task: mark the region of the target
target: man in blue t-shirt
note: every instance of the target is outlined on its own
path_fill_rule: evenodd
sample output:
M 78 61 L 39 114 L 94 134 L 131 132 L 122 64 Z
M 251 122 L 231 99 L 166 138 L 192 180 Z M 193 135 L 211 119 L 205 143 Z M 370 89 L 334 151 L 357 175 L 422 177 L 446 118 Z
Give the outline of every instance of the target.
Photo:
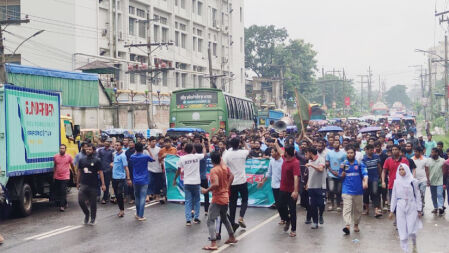
M 117 217 L 124 217 L 124 188 L 126 183 L 131 187 L 132 183 L 129 172 L 127 158 L 124 151 L 122 150 L 123 144 L 122 142 L 116 142 L 115 147 L 116 152 L 114 155 L 112 174 L 112 185 L 117 199 L 117 203 L 119 207 L 120 211 Z
M 332 211 L 335 207 L 337 211 L 341 211 L 341 194 L 342 186 L 340 177 L 338 174 L 342 162 L 346 159 L 346 154 L 344 150 L 340 150 L 340 141 L 336 139 L 333 142 L 333 150 L 329 150 L 326 155 L 326 167 L 328 170 L 328 186 L 329 198 L 331 203 L 328 208 L 328 211 Z M 334 200 L 336 197 L 336 206 L 334 206 Z
M 383 215 L 380 209 L 379 186 L 378 188 L 379 179 L 380 173 L 381 175 L 382 168 L 379 155 L 375 154 L 374 149 L 374 145 L 368 144 L 365 148 L 366 153 L 361 162 L 366 166 L 368 175 L 368 188 L 364 192 L 363 196 L 364 210 L 363 214 L 368 215 L 369 213 L 369 199 L 371 199 L 375 208 L 375 217 L 379 217 Z
M 359 225 L 363 208 L 363 189 L 368 189 L 368 171 L 363 163 L 359 164 L 355 158 L 355 148 L 350 146 L 346 150 L 347 158 L 341 166 L 339 172 L 339 174 L 342 179 L 342 187 L 343 209 L 343 216 L 345 224 L 343 231 L 346 235 L 350 235 L 350 227 L 353 220 L 354 222 L 354 232 L 360 232 L 358 225 Z

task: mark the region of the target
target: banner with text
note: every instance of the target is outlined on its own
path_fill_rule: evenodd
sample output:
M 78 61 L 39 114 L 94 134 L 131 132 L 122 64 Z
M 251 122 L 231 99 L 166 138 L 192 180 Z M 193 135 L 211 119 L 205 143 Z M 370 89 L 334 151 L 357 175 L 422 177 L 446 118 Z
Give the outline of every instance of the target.
M 246 175 L 247 179 L 249 196 L 248 201 L 248 206 L 269 207 L 274 203 L 274 199 L 271 188 L 271 180 L 269 179 L 261 188 L 257 188 L 257 184 L 262 181 L 268 169 L 269 159 L 248 159 L 246 162 Z M 165 169 L 167 184 L 167 197 L 168 201 L 185 201 L 183 178 L 182 174 L 177 180 L 176 186 L 173 185 L 173 180 L 175 176 L 177 169 L 178 156 L 168 155 L 165 159 Z M 209 173 L 212 166 L 209 158 L 208 160 L 207 176 L 209 179 Z M 201 199 L 203 202 L 203 195 L 201 195 Z

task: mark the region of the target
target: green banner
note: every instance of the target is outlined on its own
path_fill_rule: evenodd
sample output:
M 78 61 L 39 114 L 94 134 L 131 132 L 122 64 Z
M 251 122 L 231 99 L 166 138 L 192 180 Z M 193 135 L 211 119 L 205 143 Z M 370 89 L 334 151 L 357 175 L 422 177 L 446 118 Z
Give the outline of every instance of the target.
M 268 169 L 269 159 L 248 159 L 246 162 L 246 172 L 249 196 L 248 203 L 249 206 L 264 207 L 269 207 L 274 203 L 274 199 L 271 188 L 271 178 L 266 182 L 263 187 L 257 189 L 257 183 L 262 181 Z M 165 170 L 167 181 L 167 199 L 170 201 L 185 201 L 183 178 L 182 175 L 177 179 L 177 185 L 173 187 L 173 181 L 177 168 L 176 164 L 179 159 L 179 156 L 168 155 L 165 159 Z M 207 163 L 208 164 L 207 175 L 209 179 L 209 173 L 212 166 L 209 159 Z M 201 194 L 202 202 L 204 197 Z

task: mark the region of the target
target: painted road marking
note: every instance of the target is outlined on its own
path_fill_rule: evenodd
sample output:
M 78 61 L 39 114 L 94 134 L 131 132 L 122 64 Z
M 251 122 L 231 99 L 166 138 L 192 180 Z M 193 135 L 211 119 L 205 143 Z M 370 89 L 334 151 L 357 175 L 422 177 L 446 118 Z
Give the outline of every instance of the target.
M 58 233 L 62 231 L 64 231 L 64 232 L 68 229 L 70 229 L 74 227 L 75 226 L 68 226 L 64 227 L 52 230 L 51 231 L 40 234 L 34 236 L 28 237 L 24 239 L 25 241 L 30 240 L 36 239 L 50 235 L 53 235 L 54 233 Z M 78 226 L 76 228 L 80 227 L 82 226 Z
M 36 238 L 36 240 L 40 240 L 50 237 L 60 234 L 70 231 L 77 229 L 82 227 L 82 225 L 77 225 L 79 226 L 69 226 L 71 227 L 64 230 L 58 231 L 54 233 L 50 234 L 40 237 Z
M 276 214 L 271 217 L 260 223 L 256 226 L 242 234 L 235 238 L 239 241 L 248 235 L 259 229 L 265 225 L 269 223 L 279 217 L 279 214 Z M 224 251 L 226 249 L 231 246 L 230 244 L 226 244 L 219 247 L 216 251 L 212 251 L 216 253 Z
M 159 201 L 150 201 L 149 203 L 145 205 L 145 208 L 151 206 L 155 205 L 159 203 Z M 129 210 L 136 210 L 136 206 L 131 207 L 127 208 Z

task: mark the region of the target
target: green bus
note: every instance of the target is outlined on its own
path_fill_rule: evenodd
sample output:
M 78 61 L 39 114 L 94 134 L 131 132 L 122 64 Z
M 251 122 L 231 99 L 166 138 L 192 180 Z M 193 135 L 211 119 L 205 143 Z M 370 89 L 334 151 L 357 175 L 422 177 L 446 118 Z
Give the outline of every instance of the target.
M 174 91 L 171 96 L 170 107 L 170 128 L 200 128 L 210 133 L 218 131 L 218 129 L 223 129 L 227 133 L 233 129 L 240 131 L 255 127 L 255 115 L 254 104 L 250 99 L 237 97 L 233 95 L 223 92 L 222 90 L 209 88 L 198 88 L 196 89 L 185 89 Z

